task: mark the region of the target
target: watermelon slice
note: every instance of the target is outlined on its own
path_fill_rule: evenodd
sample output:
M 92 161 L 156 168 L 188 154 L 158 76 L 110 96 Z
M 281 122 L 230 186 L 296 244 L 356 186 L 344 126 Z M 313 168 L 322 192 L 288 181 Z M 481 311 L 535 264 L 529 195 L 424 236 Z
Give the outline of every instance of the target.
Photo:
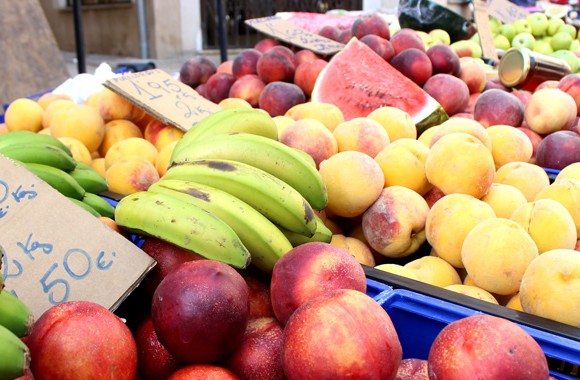
M 419 86 L 397 70 L 365 44 L 353 37 L 342 50 L 331 58 L 329 62 L 319 75 L 315 83 L 311 97 L 312 101 L 330 103 L 335 105 L 342 110 L 346 121 L 358 117 L 365 117 L 374 110 L 383 106 L 394 106 L 409 113 L 417 128 L 419 135 L 428 127 L 439 124 L 449 118 L 440 104 Z

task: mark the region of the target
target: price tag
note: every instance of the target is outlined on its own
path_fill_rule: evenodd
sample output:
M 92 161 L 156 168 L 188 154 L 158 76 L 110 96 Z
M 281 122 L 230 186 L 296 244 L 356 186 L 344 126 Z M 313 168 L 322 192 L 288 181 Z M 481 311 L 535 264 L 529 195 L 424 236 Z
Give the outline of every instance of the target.
M 312 51 L 321 55 L 331 55 L 336 53 L 344 48 L 344 44 L 332 40 L 308 31 L 289 22 L 276 16 L 266 17 L 246 20 L 245 23 L 259 31 L 277 39 L 282 40 L 289 43 Z
M 487 0 L 487 11 L 489 15 L 494 17 L 498 19 L 504 23 L 512 23 L 519 19 L 525 19 L 529 15 L 529 11 L 513 3 L 508 0 Z
M 222 108 L 220 106 L 206 99 L 190 87 L 160 69 L 153 69 L 145 71 L 127 74 L 107 80 L 104 85 L 152 115 L 162 122 L 176 127 L 184 131 L 188 130 L 197 122 Z
M 1 269 L 6 289 L 12 292 L 28 306 L 37 318 L 51 306 L 68 301 L 79 300 L 93 301 L 111 310 L 115 309 L 134 289 L 155 264 L 154 260 L 130 241 L 72 202 L 20 165 L 0 155 L 0 244 L 4 250 Z
M 483 55 L 486 58 L 496 61 L 498 60 L 498 55 L 494 43 L 489 21 L 489 16 L 486 5 L 485 1 L 481 0 L 474 0 L 474 15 Z

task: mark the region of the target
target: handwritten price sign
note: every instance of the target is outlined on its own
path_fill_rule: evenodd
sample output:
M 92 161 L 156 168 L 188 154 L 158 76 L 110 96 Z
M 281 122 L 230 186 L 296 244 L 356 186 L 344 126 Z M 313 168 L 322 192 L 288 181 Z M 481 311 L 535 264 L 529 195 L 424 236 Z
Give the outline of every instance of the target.
M 336 53 L 344 48 L 343 44 L 310 32 L 276 16 L 270 16 L 268 17 L 246 20 L 245 23 L 262 32 L 273 37 L 303 48 L 311 50 L 318 54 L 325 55 Z
M 204 98 L 192 88 L 177 80 L 161 69 L 154 69 L 145 71 L 128 74 L 107 80 L 104 85 L 125 98 L 163 122 L 177 127 L 184 131 L 189 130 L 193 124 L 222 108 L 220 106 Z
M 6 288 L 28 305 L 37 317 L 50 307 L 63 302 L 75 300 L 89 300 L 111 309 L 115 309 L 138 284 L 155 263 L 150 257 L 131 242 L 109 228 L 102 222 L 70 201 L 24 168 L 0 155 L 0 244 L 4 250 L 1 271 Z

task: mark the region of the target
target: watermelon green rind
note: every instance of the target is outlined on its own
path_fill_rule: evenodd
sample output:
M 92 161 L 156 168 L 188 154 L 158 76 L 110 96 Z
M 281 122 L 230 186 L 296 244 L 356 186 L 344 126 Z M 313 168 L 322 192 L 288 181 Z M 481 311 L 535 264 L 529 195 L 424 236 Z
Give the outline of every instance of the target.
M 439 103 L 419 86 L 397 70 L 365 44 L 353 37 L 342 50 L 331 58 L 316 80 L 311 97 L 311 101 L 330 103 L 336 105 L 343 113 L 345 121 L 358 117 L 365 117 L 374 110 L 383 106 L 393 106 L 408 112 L 417 127 L 419 133 L 431 126 L 439 124 L 449 117 Z

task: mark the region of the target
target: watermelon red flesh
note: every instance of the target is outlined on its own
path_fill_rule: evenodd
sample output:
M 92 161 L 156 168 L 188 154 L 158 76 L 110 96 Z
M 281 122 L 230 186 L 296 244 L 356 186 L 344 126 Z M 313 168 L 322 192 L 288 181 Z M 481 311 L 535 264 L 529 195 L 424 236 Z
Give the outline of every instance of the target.
M 330 103 L 335 105 L 342 110 L 346 121 L 358 117 L 365 117 L 374 110 L 383 106 L 393 106 L 409 113 L 420 131 L 432 125 L 436 125 L 448 118 L 440 104 L 419 86 L 401 73 L 366 45 L 353 37 L 342 51 L 333 56 L 317 78 L 311 97 L 312 101 Z

